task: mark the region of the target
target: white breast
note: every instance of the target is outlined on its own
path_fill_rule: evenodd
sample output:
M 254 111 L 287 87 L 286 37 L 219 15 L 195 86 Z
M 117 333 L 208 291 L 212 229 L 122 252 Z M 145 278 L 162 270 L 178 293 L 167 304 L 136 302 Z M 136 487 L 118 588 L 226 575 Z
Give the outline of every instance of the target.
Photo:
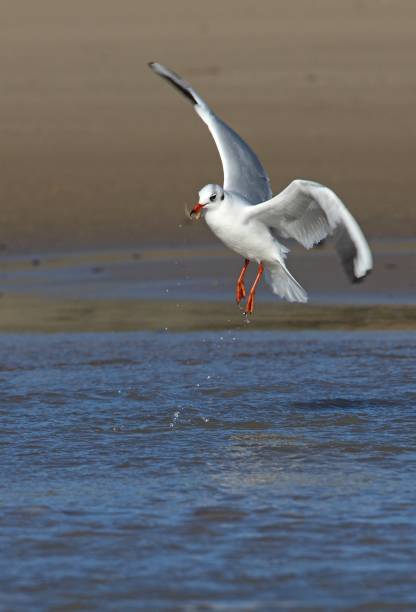
M 276 259 L 278 248 L 276 242 L 271 234 L 269 229 L 262 223 L 255 221 L 246 222 L 246 213 L 247 204 L 243 201 L 239 201 L 234 196 L 226 198 L 218 208 L 207 210 L 205 217 L 206 222 L 215 235 L 229 248 L 245 258 L 258 262 L 263 261 L 272 261 Z

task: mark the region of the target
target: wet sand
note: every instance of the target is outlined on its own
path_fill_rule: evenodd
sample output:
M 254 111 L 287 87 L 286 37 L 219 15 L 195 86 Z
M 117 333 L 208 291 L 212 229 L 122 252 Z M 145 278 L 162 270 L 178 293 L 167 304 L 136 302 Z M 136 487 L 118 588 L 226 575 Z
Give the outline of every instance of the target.
M 40 0 L 32 6 L 5 0 L 0 25 L 2 88 L 0 98 L 1 231 L 0 236 L 0 330 L 208 329 L 242 325 L 242 317 L 232 300 L 240 260 L 220 247 L 203 223 L 192 226 L 185 221 L 184 207 L 194 204 L 197 190 L 207 182 L 223 180 L 217 152 L 205 127 L 185 100 L 148 70 L 147 61 L 163 61 L 188 78 L 221 116 L 253 146 L 268 169 L 275 193 L 297 176 L 327 183 L 344 199 L 370 239 L 376 258 L 376 270 L 364 284 L 352 287 L 343 276 L 330 246 L 307 253 L 295 247 L 288 261 L 290 270 L 309 293 L 311 303 L 304 307 L 280 303 L 264 286 L 259 289 L 253 327 L 413 328 L 416 303 L 416 209 L 413 196 L 416 139 L 415 4 L 409 0 L 360 0 L 341 4 L 326 0 L 266 1 L 259 3 L 214 0 L 206 5 L 185 0 L 172 3 L 156 0 L 150 4 L 133 0 L 58 3 L 52 0 Z
M 241 260 L 222 247 L 211 248 L 175 249 L 112 250 L 32 257 L 4 257 L 0 259 L 0 331 L 28 331 L 47 332 L 70 331 L 116 331 L 149 330 L 173 331 L 227 329 L 416 329 L 416 250 L 412 242 L 382 242 L 373 244 L 376 266 L 374 271 L 364 283 L 352 285 L 344 278 L 331 245 L 310 251 L 294 248 L 289 257 L 289 267 L 309 292 L 310 302 L 306 305 L 291 304 L 278 300 L 264 283 L 259 287 L 255 313 L 249 326 L 234 302 L 234 284 Z M 256 270 L 249 270 L 247 287 Z
M 249 324 L 233 303 L 218 303 L 184 302 L 175 306 L 166 301 L 140 300 L 59 300 L 11 295 L 0 299 L 0 332 L 66 332 L 133 331 L 139 330 L 172 331 L 267 329 L 316 329 L 407 330 L 416 329 L 416 306 L 337 306 L 269 304 L 259 304 Z

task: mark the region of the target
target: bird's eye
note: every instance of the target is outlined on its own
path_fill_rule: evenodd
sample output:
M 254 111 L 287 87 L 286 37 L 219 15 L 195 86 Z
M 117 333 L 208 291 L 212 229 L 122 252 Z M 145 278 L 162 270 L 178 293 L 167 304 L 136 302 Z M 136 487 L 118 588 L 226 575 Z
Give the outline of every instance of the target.
M 212 194 L 214 195 L 210 196 L 210 201 L 212 202 L 216 200 L 216 194 Z

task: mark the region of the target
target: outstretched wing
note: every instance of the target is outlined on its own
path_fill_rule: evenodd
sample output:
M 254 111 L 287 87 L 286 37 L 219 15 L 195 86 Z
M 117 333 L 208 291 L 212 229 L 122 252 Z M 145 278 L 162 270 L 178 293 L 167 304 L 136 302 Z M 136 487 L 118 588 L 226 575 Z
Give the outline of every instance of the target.
M 326 187 L 314 182 L 302 180 L 295 180 L 282 192 L 268 201 L 249 208 L 247 212 L 248 219 L 257 219 L 273 229 L 284 238 L 293 238 L 309 249 L 329 235 L 334 235 L 336 248 L 344 268 L 351 281 L 356 282 L 363 279 L 373 267 L 372 255 L 368 244 L 358 224 L 343 203 L 333 191 Z
M 213 137 L 218 149 L 222 163 L 224 178 L 224 189 L 240 194 L 253 204 L 266 201 L 272 197 L 269 178 L 265 170 L 256 155 L 237 133 L 216 116 L 205 102 L 186 81 L 169 69 L 158 63 L 153 62 L 148 65 L 154 72 L 168 81 L 193 103 L 195 110 L 208 127 Z

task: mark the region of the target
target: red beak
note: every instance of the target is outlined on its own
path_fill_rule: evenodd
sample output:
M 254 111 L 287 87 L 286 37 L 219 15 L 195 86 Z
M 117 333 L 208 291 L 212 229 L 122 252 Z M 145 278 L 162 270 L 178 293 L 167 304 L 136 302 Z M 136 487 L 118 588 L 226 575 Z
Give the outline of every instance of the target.
M 199 219 L 201 215 L 201 211 L 204 207 L 206 205 L 202 204 L 198 203 L 199 204 L 196 204 L 192 210 L 191 209 L 190 216 L 196 215 L 194 216 L 196 217 L 194 218 Z

